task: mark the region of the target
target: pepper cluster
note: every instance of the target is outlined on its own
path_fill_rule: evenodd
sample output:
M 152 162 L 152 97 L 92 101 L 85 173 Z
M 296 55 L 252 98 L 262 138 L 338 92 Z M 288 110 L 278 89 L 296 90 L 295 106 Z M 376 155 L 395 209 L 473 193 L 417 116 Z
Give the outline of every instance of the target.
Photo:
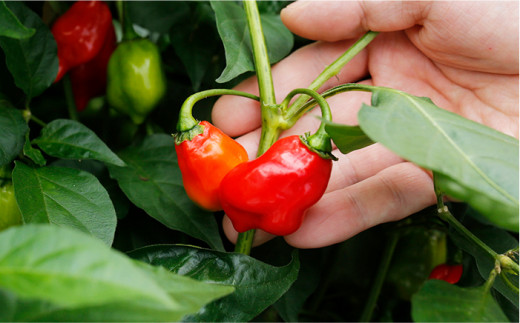
M 93 97 L 104 94 L 107 81 L 107 65 L 111 55 L 116 47 L 116 37 L 110 9 L 106 4 L 100 1 L 77 1 L 64 14 L 57 19 L 51 30 L 57 44 L 58 51 L 59 67 L 55 82 L 59 81 L 69 71 L 76 107 L 78 111 L 84 110 L 89 100 Z
M 58 46 L 59 69 L 55 82 L 59 81 L 68 72 L 70 76 L 71 85 L 77 110 L 81 111 L 85 109 L 90 99 L 106 93 L 109 105 L 122 113 L 127 115 L 137 124 L 142 123 L 146 117 L 155 107 L 165 94 L 166 88 L 166 83 L 162 68 L 160 53 L 158 48 L 152 41 L 140 37 L 134 32 L 132 24 L 126 16 L 123 22 L 124 28 L 123 41 L 117 44 L 111 11 L 107 4 L 101 1 L 77 1 L 61 16 L 57 19 L 52 28 L 52 32 Z
M 248 161 L 246 151 L 240 144 L 206 121 L 198 122 L 191 116 L 191 106 L 182 106 L 178 126 L 178 132 L 175 136 L 175 146 L 184 186 L 189 197 L 201 207 L 211 211 L 224 210 L 239 233 L 254 229 L 261 229 L 272 234 L 284 236 L 293 233 L 300 227 L 307 209 L 316 203 L 324 193 L 331 175 L 332 161 L 330 138 L 325 132 L 323 125 L 313 136 L 291 136 L 278 140 L 266 152 L 256 159 Z

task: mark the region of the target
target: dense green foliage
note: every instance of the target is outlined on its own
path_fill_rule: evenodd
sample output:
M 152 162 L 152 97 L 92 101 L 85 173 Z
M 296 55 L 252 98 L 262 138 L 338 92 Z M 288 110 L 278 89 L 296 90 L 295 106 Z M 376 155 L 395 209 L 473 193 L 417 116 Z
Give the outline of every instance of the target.
M 246 17 L 239 2 L 176 1 L 126 2 L 126 18 L 133 22 L 137 33 L 159 46 L 166 83 L 166 95 L 140 125 L 111 108 L 104 95 L 93 99 L 84 111 L 76 112 L 68 78 L 53 84 L 58 68 L 57 48 L 49 27 L 72 4 L 68 2 L 0 2 L 0 187 L 11 181 L 23 223 L 0 232 L 0 321 L 360 321 L 518 321 L 518 153 L 518 140 L 438 108 L 430 99 L 417 97 L 392 89 L 361 86 L 362 90 L 372 92 L 372 104 L 361 107 L 358 127 L 327 122 L 326 130 L 344 155 L 378 141 L 400 156 L 434 172 L 438 189 L 461 202 L 447 203 L 450 212 L 431 207 L 398 222 L 376 226 L 340 244 L 313 250 L 294 250 L 280 237 L 252 250 L 251 256 L 236 253 L 221 231 L 222 212 L 210 213 L 199 208 L 185 195 L 172 137 L 181 105 L 193 92 L 214 88 L 230 88 L 255 72 Z M 262 1 L 258 3 L 271 64 L 311 41 L 293 36 L 282 24 L 278 14 L 286 1 Z M 455 285 L 426 279 L 437 263 L 461 262 L 465 267 L 461 281 Z M 197 119 L 209 120 L 213 97 L 199 102 L 193 113 Z M 119 40 L 123 37 L 117 2 L 109 2 Z M 330 90 L 325 97 L 351 89 L 347 86 Z M 0 219 L 4 209 L 0 198 Z

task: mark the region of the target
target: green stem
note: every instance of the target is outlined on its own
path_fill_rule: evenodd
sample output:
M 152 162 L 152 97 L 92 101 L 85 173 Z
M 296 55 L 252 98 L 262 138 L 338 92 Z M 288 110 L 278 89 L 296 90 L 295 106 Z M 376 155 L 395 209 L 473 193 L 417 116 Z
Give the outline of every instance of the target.
M 257 96 L 249 93 L 233 90 L 227 89 L 212 89 L 204 91 L 198 92 L 192 95 L 185 100 L 181 108 L 178 121 L 177 128 L 178 132 L 187 131 L 198 125 L 198 121 L 193 117 L 192 112 L 193 107 L 195 103 L 203 99 L 214 96 L 229 95 L 233 95 L 240 96 L 248 98 L 259 101 L 261 99 Z
M 235 247 L 235 252 L 247 255 L 249 255 L 251 250 L 254 237 L 255 233 L 255 229 L 254 229 L 241 233 L 239 233 Z
M 65 75 L 63 78 L 63 83 L 65 95 L 69 117 L 69 118 L 73 120 L 78 121 L 79 119 L 74 99 L 74 95 L 72 89 L 71 81 L 69 75 Z
M 290 92 L 285 99 L 281 102 L 282 107 L 286 107 L 294 96 L 298 94 L 304 94 L 313 98 L 317 102 L 320 107 L 322 116 L 322 121 L 318 129 L 316 133 L 307 138 L 307 142 L 310 147 L 319 151 L 324 152 L 330 152 L 332 149 L 330 137 L 325 129 L 326 124 L 324 121 L 332 121 L 332 116 L 330 108 L 327 102 L 323 97 L 313 90 L 307 89 L 295 89 Z
M 262 127 L 260 140 L 257 155 L 258 156 L 262 155 L 278 138 L 280 133 L 279 124 L 283 122 L 280 109 L 276 104 L 276 100 L 269 59 L 259 13 L 256 1 L 246 0 L 243 3 L 250 34 L 255 68 L 259 86 L 260 102 L 262 121 Z M 255 232 L 255 230 L 251 230 L 238 235 L 235 251 L 249 255 Z
M 519 265 L 515 262 L 507 255 L 501 255 L 496 252 L 481 240 L 465 227 L 456 219 L 445 205 L 443 201 L 443 194 L 438 187 L 434 184 L 435 192 L 437 199 L 437 211 L 440 218 L 445 221 L 449 223 L 450 227 L 454 229 L 468 240 L 479 247 L 493 258 L 499 264 L 500 268 L 510 270 L 517 274 L 519 273 Z M 434 174 L 434 182 L 435 184 L 435 172 Z
M 362 313 L 360 319 L 361 322 L 367 322 L 371 320 L 375 306 L 376 306 L 382 287 L 392 260 L 397 243 L 399 239 L 399 234 L 393 233 L 390 237 L 382 256 L 381 262 L 377 273 L 372 285 L 369 296 Z
M 283 129 L 287 129 L 293 126 L 301 117 L 304 114 L 312 108 L 318 103 L 315 99 L 308 101 L 297 109 L 294 109 L 294 104 L 288 109 L 284 115 L 286 120 L 286 124 L 283 124 Z M 321 97 L 325 99 L 333 96 L 338 94 L 350 91 L 359 91 L 372 92 L 375 87 L 368 85 L 352 83 L 348 83 L 330 89 L 322 93 L 321 92 Z
M 368 45 L 378 34 L 378 32 L 369 31 L 364 35 L 355 43 L 344 53 L 324 70 L 308 87 L 310 89 L 316 91 L 328 80 L 332 77 L 338 74 L 345 65 Z M 300 110 L 301 106 L 305 104 L 308 99 L 306 96 L 302 96 L 293 103 L 289 109 L 289 115 L 294 115 L 296 111 Z
M 116 5 L 118 13 L 122 28 L 123 36 L 123 40 L 125 41 L 134 39 L 139 37 L 139 35 L 134 30 L 132 22 L 128 18 L 128 14 L 127 5 L 126 1 L 125 1 L 120 0 L 116 2 Z
M 280 124 L 283 123 L 280 109 L 276 102 L 276 100 L 269 59 L 259 13 L 256 1 L 246 0 L 243 3 L 248 24 L 252 47 L 253 56 L 259 89 L 261 108 L 262 123 L 261 136 L 257 153 L 257 157 L 261 155 L 278 139 L 280 132 Z
M 35 116 L 31 114 L 30 116 L 30 120 L 34 122 L 43 127 L 45 127 L 47 124 L 43 121 Z
M 275 92 L 271 72 L 271 68 L 261 22 L 256 1 L 246 0 L 243 3 L 249 28 L 249 32 L 251 39 L 256 74 L 258 78 L 259 92 L 262 101 L 262 105 L 272 105 L 276 104 Z

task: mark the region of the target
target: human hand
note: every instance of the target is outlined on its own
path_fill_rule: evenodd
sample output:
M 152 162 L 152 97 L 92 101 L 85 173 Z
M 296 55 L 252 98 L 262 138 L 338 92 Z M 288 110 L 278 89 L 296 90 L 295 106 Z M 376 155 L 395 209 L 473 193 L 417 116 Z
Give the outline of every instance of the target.
M 337 76 L 326 83 L 321 91 L 342 83 L 355 82 L 395 88 L 419 96 L 428 96 L 439 106 L 518 138 L 518 2 L 362 2 L 340 1 L 336 2 L 295 2 L 282 11 L 282 20 L 289 29 L 300 36 L 319 41 L 298 50 L 272 68 L 278 103 L 293 89 L 308 86 L 323 69 L 346 50 L 356 39 L 369 30 L 382 32 L 369 46 L 348 64 Z M 380 145 L 376 144 L 346 155 L 335 153 L 340 159 L 335 162 L 330 182 L 323 198 L 309 210 L 300 229 L 285 238 L 289 244 L 301 248 L 321 247 L 343 241 L 364 230 L 381 223 L 398 220 L 435 203 L 432 179 L 427 172 L 397 156 Z M 219 99 L 213 108 L 213 123 L 231 136 L 241 136 L 237 139 L 248 151 L 250 158 L 254 158 L 260 134 L 260 112 L 258 104 L 244 99 L 230 96 Z M 336 123 L 357 124 L 356 116 L 362 102 L 369 103 L 369 93 L 348 92 L 328 99 Z M 316 130 L 319 122 L 314 116 L 316 110 L 301 118 L 295 126 L 281 134 L 285 136 Z M 258 94 L 256 78 L 250 78 L 235 88 L 238 90 Z M 224 218 L 224 229 L 229 239 L 235 241 L 237 235 L 229 220 Z M 258 230 L 254 242 L 259 245 L 272 237 Z

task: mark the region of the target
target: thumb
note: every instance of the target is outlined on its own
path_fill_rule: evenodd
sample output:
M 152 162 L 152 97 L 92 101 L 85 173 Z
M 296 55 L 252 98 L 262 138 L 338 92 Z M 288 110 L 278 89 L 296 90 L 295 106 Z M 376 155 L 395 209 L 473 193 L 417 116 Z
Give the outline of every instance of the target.
M 431 3 L 420 1 L 416 2 L 406 1 L 369 1 L 365 2 L 353 1 L 297 1 L 284 8 L 281 12 L 282 21 L 291 31 L 305 38 L 316 40 L 335 41 L 354 38 L 369 30 L 387 32 L 407 29 L 421 23 L 428 13 Z

